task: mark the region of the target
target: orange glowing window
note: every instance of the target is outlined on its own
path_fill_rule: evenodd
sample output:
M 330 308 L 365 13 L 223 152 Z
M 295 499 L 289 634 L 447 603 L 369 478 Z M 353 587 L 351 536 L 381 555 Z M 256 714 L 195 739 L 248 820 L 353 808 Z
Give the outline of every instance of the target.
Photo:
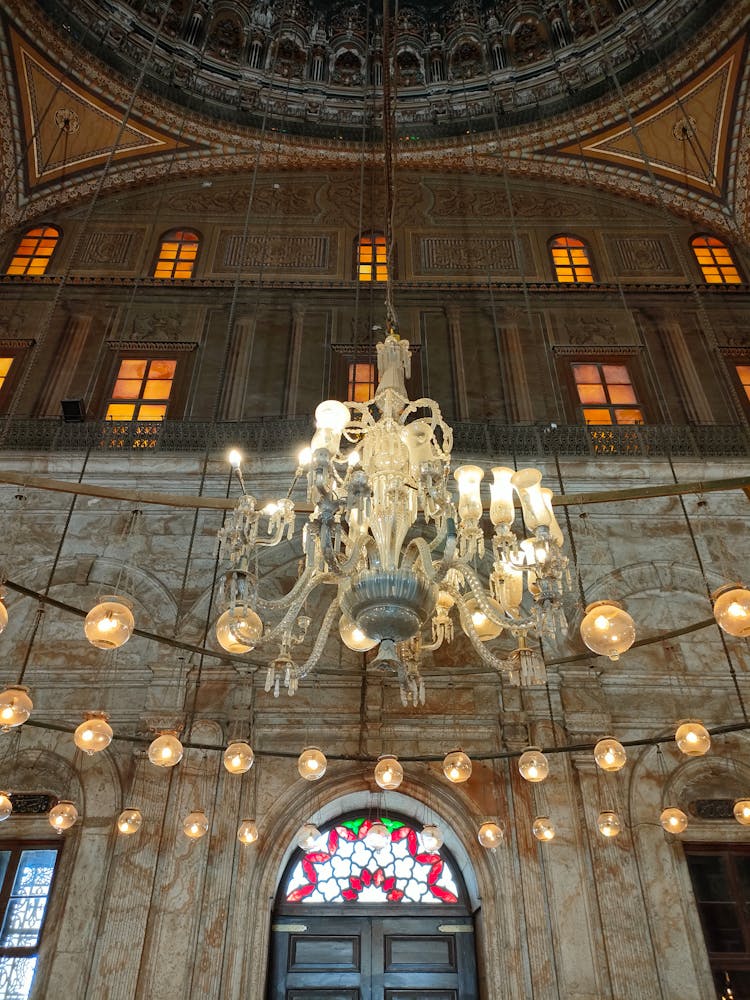
M 559 236 L 550 241 L 550 251 L 557 281 L 563 283 L 592 283 L 594 279 L 588 248 L 584 242 L 574 237 L 568 236 Z
M 360 282 L 386 282 L 388 277 L 387 251 L 385 238 L 384 234 L 372 233 L 361 236 L 357 244 L 357 274 Z
M 638 400 L 627 366 L 623 364 L 603 363 L 573 363 L 572 368 L 575 385 L 584 421 L 587 425 L 640 424 L 644 423 L 643 410 Z
M 736 372 L 745 394 L 748 401 L 750 401 L 750 365 L 736 365 Z
M 161 279 L 188 279 L 192 277 L 199 246 L 199 237 L 195 232 L 187 230 L 174 230 L 165 234 L 162 238 L 159 254 L 154 270 L 153 277 Z
M 164 420 L 172 389 L 177 361 L 158 359 L 123 359 L 120 364 L 112 393 L 106 409 L 105 419 L 113 421 L 159 421 Z
M 355 402 L 366 402 L 371 399 L 375 392 L 375 363 L 367 361 L 355 361 L 348 364 L 348 379 L 347 400 Z
M 45 274 L 60 237 L 60 232 L 56 227 L 45 226 L 29 229 L 21 239 L 6 272 L 9 275 L 39 276 Z
M 691 247 L 703 275 L 704 280 L 709 284 L 736 284 L 742 281 L 731 251 L 728 245 L 718 238 L 706 235 L 693 237 L 691 241 Z
M 0 392 L 4 386 L 14 359 L 13 357 L 0 357 Z

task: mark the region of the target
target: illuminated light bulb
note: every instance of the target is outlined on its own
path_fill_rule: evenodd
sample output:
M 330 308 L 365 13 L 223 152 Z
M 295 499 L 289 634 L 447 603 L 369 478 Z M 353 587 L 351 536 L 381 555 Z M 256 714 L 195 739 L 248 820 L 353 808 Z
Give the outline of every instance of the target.
M 520 757 L 518 761 L 518 768 L 521 775 L 524 779 L 530 782 L 535 783 L 545 780 L 549 772 L 549 765 L 546 757 L 542 751 L 537 747 L 529 747 Z
M 267 516 L 271 517 L 277 513 L 280 508 L 278 502 L 272 501 L 265 505 L 262 509 L 262 513 Z
M 625 764 L 627 760 L 627 755 L 624 747 L 618 741 L 611 738 L 607 738 L 599 741 L 594 748 L 594 756 L 596 764 L 603 770 L 609 772 L 615 772 L 620 770 Z
M 555 837 L 556 833 L 554 826 L 548 817 L 538 817 L 533 820 L 532 829 L 533 835 L 537 840 L 545 842 L 551 841 Z
M 612 601 L 599 601 L 588 605 L 580 627 L 580 635 L 586 646 L 593 652 L 599 655 L 604 655 L 615 661 L 632 646 L 636 636 L 635 626 L 632 618 L 619 603 Z
M 309 465 L 311 461 L 312 457 L 312 449 L 308 446 L 300 450 L 298 457 L 298 465 L 301 467 L 305 467 Z
M 497 624 L 489 618 L 479 606 L 477 600 L 472 597 L 465 600 L 465 609 L 471 620 L 479 639 L 483 642 L 490 641 L 500 635 L 503 630 L 503 626 Z M 505 614 L 500 604 L 490 597 L 486 597 L 485 602 L 492 610 L 497 618 L 503 619 Z
M 614 838 L 622 831 L 621 822 L 618 816 L 614 811 L 608 810 L 604 810 L 598 815 L 597 825 L 600 832 L 605 838 Z
M 316 781 L 323 777 L 326 772 L 327 766 L 327 760 L 323 752 L 318 747 L 308 747 L 303 750 L 298 759 L 298 771 L 301 777 L 308 781 Z
M 347 461 L 349 466 L 353 467 L 357 466 L 360 462 L 360 456 L 359 452 L 355 449 L 348 454 Z
M 423 846 L 426 851 L 433 852 L 439 850 L 443 844 L 444 840 L 442 832 L 436 824 L 426 824 L 421 831 L 421 838 Z
M 112 729 L 108 723 L 106 715 L 97 713 L 89 713 L 86 718 L 76 729 L 74 733 L 74 742 L 77 747 L 89 755 L 99 752 L 107 748 L 112 741 L 113 733 Z
M 346 615 L 342 615 L 339 624 L 339 630 L 341 638 L 344 643 L 349 649 L 359 652 L 366 652 L 373 648 L 378 644 L 378 640 L 370 639 L 362 629 Z
M 223 764 L 227 771 L 232 774 L 243 774 L 250 770 L 253 765 L 254 759 L 254 752 L 248 743 L 244 741 L 233 741 L 227 747 L 223 755 Z
M 228 455 L 228 459 L 229 463 L 234 470 L 239 470 L 242 462 L 242 457 L 240 452 L 236 449 L 232 449 Z
M 60 800 L 49 812 L 48 817 L 50 825 L 60 834 L 69 829 L 74 825 L 78 818 L 78 812 L 74 803 L 68 800 Z
M 660 823 L 664 830 L 675 835 L 682 832 L 688 827 L 688 817 L 680 808 L 673 807 L 663 809 L 660 816 Z
M 115 595 L 104 597 L 89 611 L 84 623 L 84 632 L 88 641 L 97 648 L 108 650 L 118 648 L 128 641 L 133 632 L 135 622 L 129 603 L 125 598 Z
M 263 633 L 263 623 L 260 618 L 250 607 L 225 610 L 217 620 L 215 627 L 216 638 L 219 643 L 227 652 L 237 655 L 241 655 L 252 650 Z
M 8 612 L 1 598 L 0 600 L 0 634 L 4 631 L 8 623 Z
M 298 832 L 297 837 L 297 844 L 303 850 L 308 851 L 312 849 L 321 835 L 320 831 L 315 824 L 308 822 L 303 825 Z
M 13 807 L 12 806 L 12 802 L 9 794 L 3 791 L 4 792 L 0 792 L 0 822 L 7 820 L 11 816 Z
M 377 821 L 370 827 L 365 836 L 365 843 L 374 850 L 381 850 L 389 844 L 391 839 L 390 832 L 383 822 Z
M 734 583 L 723 586 L 716 590 L 712 595 L 714 617 L 717 623 L 726 633 L 736 637 L 745 637 L 750 636 L 750 591 L 740 584 Z
M 4 732 L 21 725 L 27 721 L 33 709 L 33 705 L 28 693 L 28 688 L 21 686 L 13 686 L 0 693 L 0 728 Z
M 472 763 L 468 755 L 459 749 L 446 755 L 443 761 L 443 773 L 452 783 L 461 783 L 467 780 L 471 776 L 472 770 Z
M 253 845 L 258 839 L 259 833 L 258 828 L 254 820 L 248 819 L 244 819 L 241 823 L 238 829 L 237 838 L 240 842 L 246 845 Z
M 738 823 L 744 826 L 750 826 L 750 799 L 740 799 L 734 802 L 733 812 L 734 817 Z
M 478 839 L 480 844 L 488 850 L 494 850 L 504 842 L 504 832 L 501 826 L 491 820 L 482 824 L 478 831 Z
M 148 751 L 148 756 L 151 763 L 157 766 L 166 768 L 176 766 L 183 757 L 183 747 L 175 731 L 165 731 L 155 738 L 149 746 Z
M 701 756 L 709 751 L 711 744 L 711 737 L 707 730 L 699 721 L 687 721 L 678 726 L 675 735 L 675 741 L 680 751 L 687 756 Z
M 379 787 L 385 790 L 392 790 L 398 788 L 402 782 L 403 778 L 403 768 L 395 756 L 389 755 L 384 755 L 379 758 L 374 771 L 374 778 Z
M 135 808 L 125 808 L 119 815 L 117 821 L 117 826 L 118 830 L 122 835 L 129 836 L 138 832 L 142 825 L 143 819 L 141 812 Z
M 186 836 L 193 840 L 197 840 L 201 838 L 208 832 L 209 826 L 209 821 L 205 813 L 201 810 L 195 810 L 187 815 L 183 822 L 183 831 Z

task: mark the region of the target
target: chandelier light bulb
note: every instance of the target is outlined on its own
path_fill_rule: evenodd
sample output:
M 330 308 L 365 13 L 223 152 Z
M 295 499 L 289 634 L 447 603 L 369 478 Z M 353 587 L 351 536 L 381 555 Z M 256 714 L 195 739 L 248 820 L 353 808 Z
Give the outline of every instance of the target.
M 12 815 L 12 802 L 8 793 L 3 791 L 4 792 L 0 792 L 0 822 L 7 820 Z
M 660 824 L 667 833 L 678 834 L 684 831 L 688 825 L 688 817 L 681 809 L 674 807 L 665 808 L 661 813 L 660 818 Z
M 379 787 L 385 790 L 393 790 L 397 788 L 401 785 L 403 778 L 403 768 L 395 756 L 389 755 L 384 755 L 379 758 L 374 771 L 374 778 Z
M 711 738 L 706 728 L 699 721 L 687 721 L 679 725 L 675 734 L 675 741 L 680 751 L 687 756 L 701 756 L 709 751 L 711 744 Z
M 250 608 L 229 609 L 222 613 L 217 620 L 215 627 L 216 638 L 219 643 L 226 651 L 235 655 L 241 655 L 252 650 L 263 634 L 263 623 L 259 616 Z
M 305 851 L 310 851 L 314 846 L 321 835 L 320 831 L 315 824 L 308 822 L 303 825 L 298 832 L 297 837 L 297 843 L 300 848 Z
M 69 829 L 75 824 L 78 818 L 78 812 L 74 803 L 68 800 L 60 800 L 49 812 L 48 817 L 50 825 L 60 834 Z
M 188 814 L 183 821 L 183 831 L 186 836 L 193 840 L 201 839 L 208 832 L 209 826 L 209 821 L 205 813 L 201 810 L 195 810 Z
M 0 597 L 0 634 L 4 631 L 8 623 L 8 612 L 6 607 L 3 601 Z
M 606 738 L 598 741 L 594 749 L 594 756 L 596 764 L 603 770 L 609 772 L 615 772 L 621 770 L 627 761 L 627 756 L 626 751 L 622 744 L 616 740 L 611 738 Z
M 423 827 L 421 833 L 422 845 L 427 852 L 434 852 L 439 850 L 443 844 L 444 840 L 442 832 L 436 824 L 428 824 Z
M 27 721 L 33 709 L 33 705 L 28 693 L 28 688 L 21 686 L 13 686 L 0 693 L 0 729 L 4 732 L 21 725 Z
M 249 771 L 253 765 L 254 759 L 254 752 L 248 743 L 244 741 L 233 741 L 227 747 L 223 755 L 223 763 L 226 770 L 232 774 L 243 774 Z
M 605 838 L 614 838 L 620 833 L 622 828 L 620 819 L 616 812 L 609 810 L 604 810 L 598 815 L 597 825 L 600 832 Z
M 518 761 L 518 768 L 521 775 L 526 781 L 536 783 L 544 781 L 548 775 L 549 771 L 549 766 L 547 758 L 541 750 L 537 747 L 529 747 L 520 757 Z
M 239 827 L 237 834 L 237 839 L 243 844 L 248 845 L 252 845 L 258 840 L 259 832 L 255 821 L 251 819 L 243 819 Z
M 488 850 L 494 850 L 504 843 L 504 832 L 501 826 L 493 821 L 487 821 L 481 825 L 478 831 L 478 839 L 480 844 Z
M 228 455 L 228 459 L 229 463 L 234 470 L 239 470 L 241 466 L 242 461 L 242 457 L 240 452 L 236 449 L 232 449 Z
M 740 584 L 734 583 L 723 586 L 716 590 L 712 595 L 714 617 L 717 623 L 726 633 L 735 637 L 750 637 L 750 591 Z
M 744 826 L 750 826 L 750 799 L 740 799 L 734 802 L 733 812 L 734 817 L 738 823 Z
M 460 750 L 456 750 L 447 754 L 443 761 L 443 772 L 446 778 L 453 783 L 461 783 L 467 781 L 472 772 L 472 763 L 468 755 Z
M 472 597 L 465 601 L 465 607 L 479 639 L 483 642 L 488 642 L 500 635 L 503 630 L 502 626 L 491 620 L 480 607 L 478 601 Z M 485 604 L 491 608 L 496 617 L 503 619 L 505 614 L 500 604 L 491 597 L 485 597 Z
M 172 767 L 179 763 L 183 756 L 183 747 L 175 731 L 165 731 L 155 738 L 149 746 L 148 755 L 150 762 L 156 766 L 165 768 Z
M 84 632 L 88 641 L 97 648 L 107 650 L 118 648 L 128 641 L 132 634 L 135 622 L 129 602 L 124 598 L 116 595 L 102 598 L 89 612 L 84 623 Z
M 378 640 L 371 639 L 361 628 L 346 615 L 342 615 L 339 624 L 339 630 L 341 638 L 345 645 L 350 649 L 357 652 L 366 652 L 373 648 L 378 644 Z
M 551 841 L 555 836 L 556 832 L 554 826 L 548 817 L 541 816 L 534 819 L 532 826 L 532 831 L 535 838 L 540 841 L 545 842 Z
M 298 454 L 298 463 L 299 467 L 304 468 L 310 464 L 312 457 L 312 451 L 310 447 L 306 445 Z
M 84 721 L 76 729 L 74 733 L 74 742 L 77 748 L 90 755 L 102 751 L 108 747 L 113 737 L 112 727 L 108 724 L 106 714 L 90 713 Z
M 301 777 L 308 781 L 316 781 L 323 777 L 327 768 L 327 759 L 321 750 L 316 747 L 308 747 L 302 751 L 298 759 L 298 771 Z
M 587 647 L 596 654 L 606 656 L 615 661 L 632 646 L 636 635 L 633 619 L 618 602 L 611 601 L 599 601 L 588 605 L 580 627 L 581 638 Z
M 390 843 L 391 837 L 388 828 L 380 821 L 375 821 L 365 835 L 365 843 L 374 850 L 380 850 L 386 847 Z
M 119 833 L 125 836 L 130 836 L 138 832 L 142 825 L 143 819 L 141 812 L 135 808 L 125 808 L 119 815 L 117 821 L 117 826 Z

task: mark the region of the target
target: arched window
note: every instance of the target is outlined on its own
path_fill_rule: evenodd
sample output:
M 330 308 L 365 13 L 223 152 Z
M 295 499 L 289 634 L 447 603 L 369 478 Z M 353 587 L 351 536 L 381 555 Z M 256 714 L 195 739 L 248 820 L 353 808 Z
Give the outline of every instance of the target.
M 176 229 L 164 234 L 162 238 L 158 258 L 152 275 L 156 278 L 165 279 L 188 279 L 192 276 L 199 245 L 199 235 L 191 230 Z
M 37 276 L 45 274 L 60 237 L 60 230 L 53 226 L 42 226 L 27 230 L 19 242 L 6 273 L 10 275 L 22 275 Z
M 563 283 L 592 283 L 594 279 L 590 256 L 588 248 L 582 240 L 572 236 L 560 235 L 552 239 L 549 244 L 552 261 L 557 281 Z
M 386 241 L 383 233 L 367 233 L 360 236 L 356 246 L 356 259 L 358 280 L 362 282 L 385 282 L 388 277 L 388 267 Z
M 716 237 L 704 235 L 698 235 L 691 239 L 690 244 L 705 281 L 710 284 L 732 284 L 741 283 L 741 279 L 730 248 L 726 243 Z
M 367 840 L 375 818 L 353 817 L 338 820 L 324 831 L 310 849 L 299 855 L 288 876 L 281 898 L 290 903 L 399 903 L 454 904 L 459 901 L 458 880 L 443 849 L 437 850 L 425 848 L 421 832 L 405 821 L 384 817 L 380 820 L 388 830 L 389 838 L 385 846 L 371 845 Z

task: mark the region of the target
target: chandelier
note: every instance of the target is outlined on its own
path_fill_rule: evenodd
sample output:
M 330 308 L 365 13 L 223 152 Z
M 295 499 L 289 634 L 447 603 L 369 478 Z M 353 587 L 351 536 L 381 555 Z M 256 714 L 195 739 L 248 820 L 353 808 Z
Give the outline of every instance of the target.
M 373 664 L 396 672 L 404 704 L 424 704 L 421 656 L 454 639 L 454 615 L 483 663 L 505 674 L 513 685 L 544 684 L 547 675 L 539 651 L 526 641 L 530 633 L 552 636 L 565 623 L 561 599 L 568 580 L 568 559 L 562 552 L 563 537 L 553 512 L 551 490 L 541 486 L 541 473 L 535 469 L 491 468 L 489 518 L 494 529 L 487 553 L 481 492 L 484 469 L 464 464 L 454 471 L 457 499 L 451 491 L 452 431 L 432 398 L 409 399 L 405 385 L 410 373 L 410 344 L 391 327 L 377 349 L 378 385 L 367 402 L 323 401 L 315 411 L 316 429 L 309 446 L 300 453 L 297 477 L 306 477 L 310 513 L 301 532 L 302 569 L 288 595 L 272 600 L 259 594 L 257 569 L 260 547 L 274 547 L 295 534 L 295 507 L 289 496 L 263 505 L 245 489 L 239 453 L 230 454 L 243 494 L 219 532 L 220 554 L 232 566 L 221 581 L 219 596 L 222 612 L 216 624 L 217 641 L 229 652 L 243 654 L 255 648 L 274 650 L 265 685 L 277 696 L 282 682 L 291 695 L 319 660 L 335 623 L 345 646 L 362 653 L 379 646 Z M 333 593 L 306 660 L 296 662 L 292 652 L 305 640 L 311 621 L 302 611 L 312 591 L 328 587 Z M 489 649 L 487 644 L 503 635 L 513 638 L 515 646 L 507 655 Z M 516 496 L 520 502 L 524 530 L 515 532 Z M 486 556 L 492 558 L 489 573 L 480 572 Z

